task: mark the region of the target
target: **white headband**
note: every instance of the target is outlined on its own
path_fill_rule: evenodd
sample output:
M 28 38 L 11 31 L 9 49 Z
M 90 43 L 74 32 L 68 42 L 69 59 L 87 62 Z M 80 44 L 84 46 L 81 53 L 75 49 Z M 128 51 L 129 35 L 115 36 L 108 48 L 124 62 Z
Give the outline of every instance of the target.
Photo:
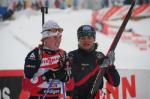
M 61 36 L 63 34 L 59 32 L 52 33 L 54 32 L 45 31 L 43 32 L 42 33 L 42 40 L 44 38 L 56 36 Z

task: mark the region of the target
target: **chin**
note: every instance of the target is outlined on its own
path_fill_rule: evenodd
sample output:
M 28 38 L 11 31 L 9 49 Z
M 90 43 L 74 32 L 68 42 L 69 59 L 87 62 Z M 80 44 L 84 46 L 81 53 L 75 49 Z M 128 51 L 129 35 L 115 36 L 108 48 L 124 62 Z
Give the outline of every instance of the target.
M 87 47 L 82 48 L 85 50 L 89 50 L 91 48 Z
M 54 50 L 58 50 L 60 48 L 54 48 Z

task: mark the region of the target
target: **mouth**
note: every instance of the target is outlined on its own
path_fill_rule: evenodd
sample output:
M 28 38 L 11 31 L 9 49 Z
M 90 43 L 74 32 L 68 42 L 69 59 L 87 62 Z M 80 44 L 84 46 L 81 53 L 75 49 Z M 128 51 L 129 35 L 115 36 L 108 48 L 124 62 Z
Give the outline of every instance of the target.
M 87 49 L 91 48 L 90 44 L 85 44 L 84 43 L 83 48 Z
M 83 46 L 87 47 L 91 45 L 89 44 L 85 43 L 87 44 L 83 44 Z
M 55 43 L 55 45 L 54 45 L 57 50 L 60 44 L 59 43 Z

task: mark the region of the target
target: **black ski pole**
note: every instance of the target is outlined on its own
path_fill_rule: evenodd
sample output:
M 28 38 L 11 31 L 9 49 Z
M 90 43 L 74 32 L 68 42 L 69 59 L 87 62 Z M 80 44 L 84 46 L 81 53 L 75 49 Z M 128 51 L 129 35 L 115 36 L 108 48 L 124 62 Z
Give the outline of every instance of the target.
M 110 51 L 114 51 L 120 39 L 127 24 L 130 18 L 135 4 L 135 0 L 133 0 L 130 8 L 124 20 L 123 19 L 123 24 L 122 22 L 121 26 L 118 31 L 109 49 L 107 55 Z M 105 68 L 101 68 L 101 69 L 98 73 L 92 88 L 90 93 L 91 97 L 90 95 L 89 99 L 93 99 L 95 95 L 99 88 L 99 86 L 101 82 L 101 80 L 102 80 L 105 73 L 108 69 L 110 67 L 103 67 Z
M 48 11 L 48 7 L 41 7 L 42 19 L 42 27 L 45 22 L 45 12 L 47 15 Z M 47 90 L 42 99 L 45 99 L 46 95 L 47 95 L 50 88 L 53 82 L 53 80 L 52 80 L 49 85 Z M 43 54 L 43 48 L 42 49 L 41 47 L 42 58 L 41 56 L 41 60 L 42 62 Z M 42 47 L 43 47 L 43 43 L 44 44 L 42 40 Z
M 45 12 L 47 15 L 48 11 L 48 7 L 41 7 L 42 19 L 42 26 L 44 24 L 45 20 Z

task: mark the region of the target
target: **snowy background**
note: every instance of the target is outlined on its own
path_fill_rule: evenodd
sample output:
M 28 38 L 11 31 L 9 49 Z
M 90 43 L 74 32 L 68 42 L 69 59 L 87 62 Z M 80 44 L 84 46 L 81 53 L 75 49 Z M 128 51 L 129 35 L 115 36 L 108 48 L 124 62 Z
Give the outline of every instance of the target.
M 40 33 L 42 29 L 42 16 L 40 11 L 36 12 L 30 9 L 27 9 L 20 12 L 15 13 L 15 18 L 16 19 L 2 22 L 0 22 L 0 70 L 2 70 L 23 69 L 24 65 L 24 60 L 28 52 L 39 44 L 41 43 L 41 35 Z M 77 29 L 80 25 L 87 24 L 91 24 L 91 20 L 92 12 L 91 10 L 79 10 L 75 11 L 71 9 L 62 10 L 58 9 L 49 9 L 49 13 L 45 15 L 45 21 L 48 20 L 54 20 L 60 24 L 60 26 L 64 28 L 64 29 L 61 46 L 60 47 L 67 51 L 67 52 L 76 49 L 78 43 L 76 33 Z M 117 68 L 122 69 L 135 69 L 150 70 L 150 49 L 145 51 L 141 51 L 135 47 L 128 44 L 120 41 L 115 51 L 116 55 L 116 59 L 115 63 Z M 146 18 L 148 19 L 144 19 L 134 22 L 136 21 L 129 21 L 127 27 L 131 27 L 136 31 L 139 33 L 142 33 L 142 35 L 150 36 L 150 18 Z M 99 46 L 98 50 L 102 51 L 105 55 L 106 54 L 113 39 L 114 38 L 108 37 L 98 32 L 97 33 L 96 42 L 98 42 Z M 117 21 L 113 24 L 120 25 L 122 21 Z

